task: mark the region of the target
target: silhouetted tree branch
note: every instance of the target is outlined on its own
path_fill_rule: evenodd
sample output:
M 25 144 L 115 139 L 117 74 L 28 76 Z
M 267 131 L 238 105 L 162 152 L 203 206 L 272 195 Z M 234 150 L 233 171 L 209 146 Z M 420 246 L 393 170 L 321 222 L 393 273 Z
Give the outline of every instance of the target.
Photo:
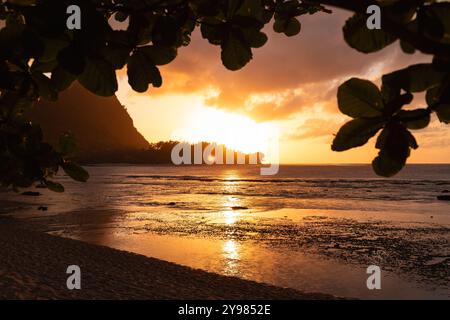
M 222 63 L 228 70 L 240 70 L 252 60 L 254 50 L 265 45 L 268 39 L 263 27 L 273 22 L 273 31 L 294 37 L 301 31 L 301 16 L 322 12 L 331 13 L 327 6 L 349 10 L 355 13 L 345 24 L 343 31 L 346 44 L 365 54 L 381 50 L 399 40 L 402 50 L 409 54 L 418 50 L 433 57 L 433 63 L 414 65 L 383 76 L 381 89 L 368 80 L 352 78 L 340 86 L 338 92 L 338 106 L 341 112 L 352 118 L 337 134 L 332 146 L 334 151 L 343 151 L 363 145 L 379 133 L 375 147 L 381 151 L 372 164 L 376 173 L 383 176 L 392 176 L 402 169 L 411 153 L 418 145 L 410 130 L 426 128 L 430 121 L 430 113 L 435 113 L 443 124 L 450 121 L 450 1 L 406 0 L 380 3 L 374 0 L 175 0 L 168 1 L 120 0 L 7 0 L 0 3 L 0 20 L 6 22 L 0 33 L 0 181 L 2 186 L 17 189 L 40 183 L 55 191 L 64 191 L 62 186 L 50 180 L 61 168 L 70 176 L 79 181 L 86 181 L 89 174 L 67 157 L 74 143 L 64 136 L 57 147 L 45 143 L 39 125 L 25 121 L 22 114 L 40 99 L 57 100 L 59 94 L 77 80 L 87 89 L 100 96 L 113 96 L 118 88 L 116 70 L 127 67 L 128 82 L 136 92 L 146 92 L 150 86 L 161 87 L 163 82 L 159 67 L 174 61 L 180 47 L 189 45 L 192 33 L 199 27 L 202 37 L 212 45 L 220 46 Z M 79 5 L 83 13 L 83 28 L 79 30 L 66 30 L 66 7 L 74 4 Z M 366 27 L 367 7 L 373 4 L 382 4 L 382 30 L 370 30 Z M 407 110 L 417 92 L 426 92 L 428 108 Z M 112 16 L 119 21 L 129 20 L 128 30 L 114 30 L 108 21 Z

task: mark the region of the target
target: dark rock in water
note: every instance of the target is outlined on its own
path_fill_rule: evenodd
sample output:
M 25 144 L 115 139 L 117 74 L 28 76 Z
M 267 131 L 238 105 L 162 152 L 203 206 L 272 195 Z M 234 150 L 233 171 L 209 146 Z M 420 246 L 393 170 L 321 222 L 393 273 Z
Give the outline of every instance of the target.
M 39 196 L 42 194 L 38 192 L 29 191 L 25 191 L 27 192 L 24 192 L 20 195 L 29 196 Z
M 41 211 L 47 211 L 48 209 L 49 208 L 45 206 L 42 206 L 38 207 L 38 210 Z
M 176 202 L 170 202 L 166 205 L 171 206 L 175 206 L 176 204 Z
M 450 195 L 439 195 L 441 196 L 437 196 L 438 201 L 439 200 L 446 201 L 450 201 Z
M 235 210 L 246 210 L 250 209 L 248 207 L 240 206 L 234 206 L 230 208 L 234 211 Z
M 450 193 L 450 191 L 448 190 L 443 190 L 442 193 Z

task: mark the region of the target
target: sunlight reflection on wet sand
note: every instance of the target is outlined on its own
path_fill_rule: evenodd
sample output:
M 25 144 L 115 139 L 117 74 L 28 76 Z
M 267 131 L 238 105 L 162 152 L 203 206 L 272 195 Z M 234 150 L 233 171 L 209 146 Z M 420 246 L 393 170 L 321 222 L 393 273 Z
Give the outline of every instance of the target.
M 223 255 L 225 258 L 225 273 L 231 275 L 239 275 L 239 255 L 238 246 L 234 240 L 228 240 L 224 242 L 223 247 Z
M 266 248 L 259 246 L 254 242 L 241 242 L 234 240 L 221 240 L 148 234 L 134 234 L 112 233 L 110 229 L 97 232 L 109 234 L 106 238 L 92 233 L 81 236 L 84 241 L 110 246 L 122 250 L 126 250 L 169 261 L 226 275 L 288 287 L 296 288 L 303 291 L 327 293 L 340 296 L 372 299 L 419 298 L 445 298 L 445 291 L 437 290 L 432 291 L 418 287 L 413 283 L 404 280 L 389 272 L 383 272 L 382 276 L 383 290 L 370 291 L 366 287 L 367 274 L 365 268 L 353 265 L 349 265 L 299 251 L 286 250 L 278 248 Z

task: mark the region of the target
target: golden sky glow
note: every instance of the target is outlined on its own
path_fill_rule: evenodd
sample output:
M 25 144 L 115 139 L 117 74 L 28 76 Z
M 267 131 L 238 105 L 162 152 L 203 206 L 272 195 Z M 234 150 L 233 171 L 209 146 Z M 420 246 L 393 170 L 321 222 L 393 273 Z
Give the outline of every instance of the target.
M 278 129 L 280 134 L 280 163 L 369 163 L 377 153 L 373 146 L 373 140 L 368 146 L 342 153 L 331 152 L 330 145 L 334 135 L 342 124 L 349 119 L 338 112 L 336 100 L 337 85 L 354 76 L 368 79 L 378 82 L 382 74 L 419 62 L 430 61 L 429 57 L 402 54 L 397 43 L 378 53 L 366 55 L 354 51 L 344 43 L 341 28 L 349 14 L 337 11 L 332 15 L 320 14 L 302 19 L 302 33 L 292 39 L 267 30 L 269 41 L 265 47 L 255 50 L 252 62 L 242 70 L 237 72 L 228 71 L 221 65 L 219 48 L 209 44 L 196 32 L 189 47 L 180 49 L 177 59 L 169 65 L 161 68 L 164 81 L 162 89 L 151 88 L 146 94 L 134 93 L 128 86 L 125 72 L 121 72 L 118 98 L 127 108 L 138 130 L 151 142 L 173 139 L 189 141 L 215 141 L 246 152 L 253 152 L 267 144 L 270 134 L 263 134 L 265 128 Z M 447 147 L 450 141 L 450 130 L 434 118 L 430 128 L 414 132 L 421 148 L 413 153 L 410 162 L 431 163 L 447 163 L 450 159 L 450 152 Z M 418 99 L 418 108 L 424 99 Z

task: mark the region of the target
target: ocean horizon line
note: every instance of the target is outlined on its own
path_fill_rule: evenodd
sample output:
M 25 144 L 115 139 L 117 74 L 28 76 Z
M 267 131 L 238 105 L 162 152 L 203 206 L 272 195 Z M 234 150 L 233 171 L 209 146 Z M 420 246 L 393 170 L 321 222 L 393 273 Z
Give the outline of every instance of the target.
M 154 163 L 129 163 L 125 162 L 121 163 L 83 163 L 83 166 L 156 166 L 179 167 L 216 167 L 220 166 L 227 167 L 243 167 L 247 166 L 249 167 L 270 165 L 268 164 L 215 164 L 211 165 L 205 164 L 188 164 L 178 165 L 167 163 L 160 163 L 162 164 Z M 279 166 L 367 166 L 371 167 L 371 163 L 280 163 Z M 419 162 L 417 163 L 407 163 L 405 167 L 418 165 L 422 166 L 435 165 L 450 165 L 450 163 L 427 163 Z

